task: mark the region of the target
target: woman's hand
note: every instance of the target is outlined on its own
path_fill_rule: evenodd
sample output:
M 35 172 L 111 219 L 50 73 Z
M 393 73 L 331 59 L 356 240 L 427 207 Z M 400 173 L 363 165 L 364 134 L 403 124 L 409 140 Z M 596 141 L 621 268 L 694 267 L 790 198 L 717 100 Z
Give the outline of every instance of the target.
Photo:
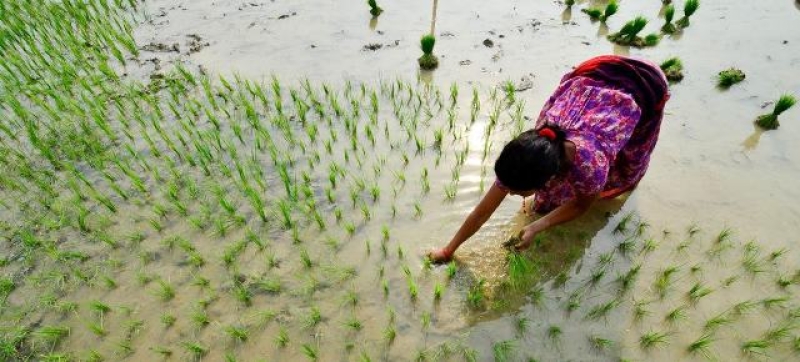
M 453 256 L 453 252 L 448 251 L 447 248 L 442 248 L 440 249 L 436 249 L 429 252 L 427 256 L 431 261 L 433 263 L 437 264 L 442 263 L 446 263 L 452 260 Z
M 522 251 L 528 248 L 531 244 L 535 237 L 539 232 L 539 230 L 535 222 L 533 222 L 523 228 L 520 234 L 520 242 L 513 246 L 516 251 Z

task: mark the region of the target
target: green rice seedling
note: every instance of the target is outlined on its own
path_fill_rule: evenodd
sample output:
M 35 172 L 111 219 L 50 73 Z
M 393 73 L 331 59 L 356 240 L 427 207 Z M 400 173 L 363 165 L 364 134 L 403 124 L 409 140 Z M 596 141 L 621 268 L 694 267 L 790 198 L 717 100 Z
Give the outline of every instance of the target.
M 630 222 L 632 222 L 634 215 L 631 211 L 623 216 L 617 224 L 614 229 L 614 233 L 625 234 L 629 230 L 629 226 Z
M 735 316 L 740 317 L 745 315 L 756 307 L 758 306 L 759 302 L 751 300 L 745 300 L 747 301 L 740 302 L 734 305 L 731 309 L 731 313 Z
M 167 282 L 162 279 L 158 279 L 159 288 L 155 291 L 155 295 L 159 297 L 164 302 L 172 300 L 175 296 L 175 290 L 173 286 L 168 282 Z
M 525 335 L 526 335 L 527 332 L 530 324 L 530 319 L 527 317 L 523 315 L 518 315 L 515 320 L 515 327 L 517 335 L 521 337 Z
M 230 338 L 238 342 L 246 342 L 249 337 L 249 330 L 244 326 L 232 325 L 226 327 L 224 331 Z
M 448 277 L 448 279 L 452 279 L 455 275 L 457 271 L 458 270 L 457 265 L 454 261 L 449 262 L 446 269 L 446 273 Z
M 358 318 L 354 315 L 344 323 L 345 326 L 355 331 L 360 331 L 363 327 L 363 325 L 361 321 L 357 319 Z
M 665 269 L 660 273 L 656 279 L 654 286 L 660 297 L 663 299 L 666 295 L 673 283 L 673 279 L 672 276 L 678 271 L 678 267 L 674 266 L 670 266 Z
M 101 338 L 106 336 L 108 334 L 107 330 L 103 327 L 102 323 L 90 322 L 88 322 L 87 326 L 92 333 Z
M 598 320 L 601 318 L 605 319 L 612 310 L 618 306 L 620 302 L 617 300 L 611 300 L 611 301 L 597 305 L 590 309 L 586 314 L 585 318 L 589 320 Z
M 580 10 L 582 12 L 586 14 L 587 14 L 592 21 L 597 21 L 601 19 L 603 15 L 603 10 L 598 8 L 585 8 Z
M 724 311 L 707 320 L 703 326 L 703 330 L 711 332 L 716 331 L 719 327 L 733 323 L 733 317 L 729 311 Z
M 715 341 L 711 333 L 705 333 L 694 341 L 687 347 L 687 351 L 692 354 L 699 354 L 707 359 L 712 359 L 712 354 L 710 350 L 711 344 Z
M 473 308 L 479 308 L 483 305 L 485 297 L 484 296 L 484 292 L 483 288 L 485 281 L 482 279 L 480 279 L 470 287 L 467 296 L 467 301 L 469 306 Z
M 646 316 L 650 315 L 653 313 L 646 307 L 652 302 L 646 301 L 634 301 L 634 320 L 638 321 L 642 320 Z
M 713 289 L 707 287 L 703 285 L 699 282 L 696 282 L 692 287 L 688 293 L 689 298 L 692 303 L 696 303 L 702 298 L 708 295 L 713 292 Z
M 575 0 L 565 0 L 564 4 L 569 8 L 570 8 L 575 4 Z
M 413 206 L 414 208 L 414 218 L 418 219 L 422 217 L 423 213 L 422 207 L 420 203 L 417 201 L 416 201 Z
M 231 290 L 232 295 L 244 306 L 249 307 L 252 305 L 252 291 L 244 285 L 238 285 L 234 286 Z
M 664 9 L 664 14 L 665 24 L 661 27 L 661 31 L 666 34 L 671 34 L 675 33 L 678 29 L 676 27 L 672 22 L 674 18 L 675 12 L 675 8 L 673 4 L 668 4 Z
M 694 14 L 699 7 L 699 0 L 687 0 L 684 5 L 684 16 L 676 22 L 677 26 L 682 29 L 688 27 L 690 24 L 689 18 Z
M 667 336 L 668 338 L 668 334 L 664 332 L 651 331 L 642 335 L 639 339 L 640 345 L 642 349 L 649 349 L 658 345 L 662 345 L 668 343 Z
M 208 348 L 201 344 L 200 342 L 185 341 L 181 343 L 188 353 L 189 353 L 197 360 L 199 360 L 208 353 Z
M 732 67 L 719 72 L 717 79 L 717 86 L 720 88 L 727 89 L 731 87 L 731 86 L 744 80 L 746 76 L 744 72 L 739 69 Z
M 615 344 L 612 340 L 601 337 L 596 335 L 589 336 L 589 341 L 594 349 L 604 351 L 610 349 Z
M 441 300 L 443 292 L 444 292 L 444 286 L 438 282 L 434 285 L 434 300 L 438 301 Z
M 177 320 L 177 318 L 173 315 L 169 313 L 166 313 L 162 314 L 160 319 L 165 328 L 169 328 L 172 327 Z
M 785 320 L 778 325 L 766 331 L 763 338 L 764 340 L 770 342 L 768 343 L 774 344 L 790 340 L 792 333 L 797 327 L 793 321 Z
M 508 361 L 512 360 L 515 353 L 516 345 L 513 340 L 505 340 L 503 341 L 495 342 L 492 347 L 493 351 L 494 361 L 499 362 Z
M 746 341 L 741 344 L 741 350 L 743 354 L 751 356 L 758 355 L 767 356 L 767 349 L 772 346 L 772 343 L 766 340 L 760 339 L 758 340 L 752 340 Z
M 590 9 L 593 10 L 597 10 L 591 13 L 584 11 L 589 15 L 592 20 L 599 20 L 604 23 L 613 15 L 617 13 L 618 9 L 618 3 L 614 0 L 609 1 L 604 10 L 596 9 Z
M 44 326 L 33 332 L 33 336 L 45 343 L 50 345 L 52 349 L 61 341 L 70 334 L 70 329 L 65 326 Z
M 210 320 L 208 315 L 206 311 L 202 309 L 197 309 L 199 310 L 194 311 L 191 316 L 192 321 L 198 329 L 204 327 L 210 323 Z
M 657 34 L 651 34 L 643 38 L 639 37 L 638 34 L 644 29 L 648 22 L 648 20 L 641 16 L 639 16 L 629 21 L 616 33 L 611 34 L 607 36 L 607 39 L 619 45 L 639 47 L 652 46 L 656 45 L 659 39 Z
M 563 333 L 562 329 L 559 326 L 555 325 L 550 325 L 547 329 L 546 333 L 548 337 L 551 341 L 558 342 L 560 339 Z
M 790 301 L 790 297 L 783 296 L 781 297 L 771 297 L 761 300 L 761 303 L 765 309 L 769 310 L 775 308 L 786 308 L 786 303 Z
M 436 56 L 432 54 L 435 43 L 435 37 L 431 34 L 427 34 L 422 37 L 420 42 L 423 54 L 418 60 L 420 67 L 425 70 L 432 70 L 438 67 L 438 60 Z
M 684 306 L 680 306 L 670 311 L 665 317 L 665 321 L 669 323 L 674 324 L 678 322 L 679 321 L 686 319 L 687 315 L 686 307 Z
M 779 126 L 778 116 L 793 106 L 796 102 L 796 99 L 793 95 L 785 94 L 780 97 L 776 103 L 772 113 L 759 116 L 755 122 L 758 126 L 766 130 L 773 130 L 778 128 Z
M 407 283 L 409 292 L 409 295 L 412 301 L 416 301 L 418 294 L 418 287 L 413 277 L 409 276 L 405 279 L 407 279 Z
M 586 281 L 586 285 L 591 286 L 596 286 L 600 281 L 605 276 L 606 270 L 604 267 L 600 266 L 591 272 L 591 273 L 588 280 Z
M 303 344 L 301 347 L 303 353 L 309 360 L 313 361 L 317 361 L 319 357 L 318 355 L 318 351 L 317 347 L 314 346 L 309 344 Z
M 383 331 L 383 337 L 385 341 L 389 344 L 390 344 L 395 340 L 396 336 L 396 329 L 394 324 L 392 323 L 391 323 L 385 327 Z
M 668 80 L 672 82 L 680 82 L 684 76 L 682 72 L 683 66 L 681 60 L 677 57 L 672 57 L 661 63 L 660 67 L 665 74 Z
M 788 252 L 788 249 L 784 247 L 784 248 L 779 249 L 770 253 L 768 257 L 768 260 L 774 263 L 775 261 L 784 255 Z

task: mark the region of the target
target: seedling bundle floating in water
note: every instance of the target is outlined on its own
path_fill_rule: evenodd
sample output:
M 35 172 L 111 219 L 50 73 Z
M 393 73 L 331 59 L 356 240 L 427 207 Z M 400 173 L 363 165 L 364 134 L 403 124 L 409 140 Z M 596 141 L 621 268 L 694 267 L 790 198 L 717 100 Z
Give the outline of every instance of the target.
M 639 48 L 653 46 L 657 45 L 660 39 L 658 34 L 653 33 L 642 38 L 637 35 L 646 27 L 648 20 L 641 16 L 639 16 L 629 21 L 617 32 L 609 35 L 606 37 L 611 41 L 619 45 L 628 46 L 633 46 Z
M 379 16 L 383 11 L 383 9 L 377 5 L 376 0 L 368 0 L 368 4 L 370 7 L 370 14 L 375 17 Z
M 743 81 L 746 77 L 744 72 L 737 68 L 731 68 L 718 72 L 717 85 L 721 88 L 726 89 L 737 83 Z
M 755 122 L 758 126 L 766 130 L 776 130 L 780 125 L 778 120 L 778 116 L 793 106 L 796 102 L 796 98 L 792 95 L 788 94 L 784 94 L 776 102 L 772 113 L 762 115 L 757 118 Z
M 615 0 L 611 0 L 604 9 L 594 8 L 587 8 L 580 10 L 589 16 L 591 20 L 595 21 L 600 20 L 598 21 L 604 22 L 618 11 L 618 5 Z
M 682 80 L 684 76 L 682 72 L 683 68 L 682 63 L 680 59 L 676 57 L 672 57 L 661 63 L 660 67 L 665 74 L 667 79 L 672 82 L 678 82 Z
M 676 22 L 677 26 L 682 29 L 688 27 L 690 24 L 689 18 L 695 13 L 699 7 L 699 0 L 687 0 L 684 6 L 684 16 Z
M 430 70 L 434 69 L 438 67 L 438 58 L 432 53 L 433 51 L 436 39 L 432 34 L 425 34 L 421 39 L 421 48 L 424 54 L 417 60 L 421 68 L 426 70 Z

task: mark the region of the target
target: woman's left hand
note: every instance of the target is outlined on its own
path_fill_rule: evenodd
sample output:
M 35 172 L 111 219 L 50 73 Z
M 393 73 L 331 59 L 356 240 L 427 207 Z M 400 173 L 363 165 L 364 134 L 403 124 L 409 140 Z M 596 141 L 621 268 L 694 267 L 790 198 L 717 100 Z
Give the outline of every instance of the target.
M 516 251 L 522 251 L 526 249 L 530 246 L 536 235 L 539 231 L 535 224 L 535 222 L 531 223 L 525 227 L 523 229 L 520 236 L 521 241 L 517 244 L 513 246 Z

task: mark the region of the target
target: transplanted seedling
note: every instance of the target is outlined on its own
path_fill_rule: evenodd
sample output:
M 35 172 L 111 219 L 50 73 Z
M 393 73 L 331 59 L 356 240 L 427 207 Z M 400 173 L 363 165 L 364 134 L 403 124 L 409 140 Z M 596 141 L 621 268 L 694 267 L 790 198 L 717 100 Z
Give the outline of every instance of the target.
M 668 333 L 662 332 L 651 331 L 642 335 L 639 340 L 640 342 L 640 346 L 644 349 L 648 349 L 658 345 L 664 344 L 668 343 L 667 342 Z
M 684 76 L 682 72 L 683 66 L 681 60 L 677 57 L 673 57 L 664 61 L 660 66 L 666 77 L 670 82 L 680 82 Z
M 759 116 L 754 123 L 765 130 L 773 130 L 778 128 L 779 126 L 778 116 L 785 111 L 792 107 L 796 102 L 796 98 L 790 94 L 785 94 L 780 97 L 776 103 L 772 113 Z
M 712 359 L 712 355 L 710 349 L 711 345 L 714 341 L 712 334 L 706 333 L 694 341 L 687 347 L 687 351 L 692 354 L 699 354 L 708 359 Z
M 611 41 L 619 45 L 626 46 L 633 46 L 639 48 L 653 46 L 657 45 L 660 39 L 658 34 L 653 33 L 648 35 L 643 38 L 637 35 L 643 30 L 649 21 L 641 16 L 639 16 L 629 21 L 616 33 L 610 34 L 607 38 Z
M 729 88 L 729 87 L 744 80 L 746 76 L 744 72 L 737 68 L 731 67 L 718 73 L 717 82 L 718 87 L 725 89 Z
M 513 340 L 505 340 L 493 344 L 493 354 L 495 362 L 502 362 L 511 360 L 514 354 L 515 349 L 516 345 Z
M 432 53 L 434 48 L 435 42 L 435 37 L 431 34 L 426 34 L 421 39 L 421 47 L 423 54 L 418 60 L 420 67 L 425 70 L 432 70 L 438 67 L 438 58 Z

